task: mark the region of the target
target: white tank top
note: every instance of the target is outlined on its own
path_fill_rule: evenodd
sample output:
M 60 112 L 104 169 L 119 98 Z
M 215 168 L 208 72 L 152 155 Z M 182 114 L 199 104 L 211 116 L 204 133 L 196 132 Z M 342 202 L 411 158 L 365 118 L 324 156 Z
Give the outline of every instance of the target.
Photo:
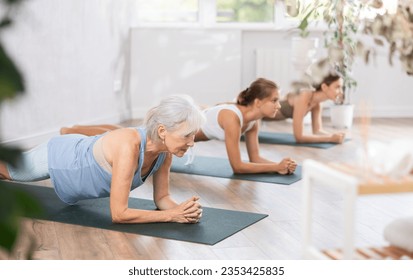
M 221 127 L 218 122 L 218 115 L 221 110 L 225 109 L 230 110 L 236 113 L 240 121 L 241 129 L 243 126 L 243 117 L 241 112 L 235 104 L 223 104 L 219 105 L 205 109 L 203 112 L 206 118 L 206 122 L 201 128 L 202 131 L 208 139 L 225 140 L 225 132 Z M 244 133 L 248 131 L 252 128 L 256 121 L 250 123 Z

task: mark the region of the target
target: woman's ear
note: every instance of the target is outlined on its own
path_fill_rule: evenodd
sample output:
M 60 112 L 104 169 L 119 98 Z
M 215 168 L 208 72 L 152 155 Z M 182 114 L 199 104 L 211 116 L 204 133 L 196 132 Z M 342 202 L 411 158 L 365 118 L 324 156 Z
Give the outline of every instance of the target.
M 262 100 L 261 100 L 257 98 L 255 98 L 254 101 L 254 105 L 256 108 L 260 108 L 262 105 Z
M 325 83 L 322 83 L 321 88 L 321 89 L 323 92 L 327 91 L 329 86 Z
M 166 135 L 167 130 L 166 129 L 164 125 L 158 125 L 158 130 L 157 128 L 158 136 L 161 140 L 164 140 Z

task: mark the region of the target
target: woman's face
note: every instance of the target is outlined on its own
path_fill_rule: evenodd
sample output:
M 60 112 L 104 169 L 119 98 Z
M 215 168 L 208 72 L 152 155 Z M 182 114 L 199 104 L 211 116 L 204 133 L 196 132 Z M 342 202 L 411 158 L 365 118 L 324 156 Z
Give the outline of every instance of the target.
M 342 100 L 343 96 L 343 81 L 341 78 L 336 81 L 335 81 L 328 86 L 326 86 L 326 88 L 325 93 L 326 93 L 328 98 L 333 101 L 338 101 Z
M 279 93 L 277 89 L 274 89 L 272 93 L 269 97 L 262 99 L 261 102 L 260 110 L 264 117 L 273 118 L 281 107 L 280 103 L 279 102 Z
M 170 132 L 166 132 L 165 139 L 165 144 L 167 148 L 168 152 L 169 152 L 179 157 L 182 157 L 190 147 L 194 146 L 194 140 L 196 132 L 192 132 L 188 134 L 187 123 L 186 124 L 185 122 L 180 124 L 176 130 Z

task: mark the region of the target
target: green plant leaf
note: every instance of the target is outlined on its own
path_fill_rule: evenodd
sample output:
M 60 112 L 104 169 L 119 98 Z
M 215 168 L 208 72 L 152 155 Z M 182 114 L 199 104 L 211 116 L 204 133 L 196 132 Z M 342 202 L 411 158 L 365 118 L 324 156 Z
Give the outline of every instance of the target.
M 0 181 L 0 246 L 9 252 L 12 250 L 18 235 L 20 224 L 20 218 L 24 215 L 37 215 L 40 217 L 42 211 L 38 202 L 27 194 L 23 192 L 13 189 L 13 184 L 4 181 Z M 7 98 L 11 98 L 24 91 L 24 80 L 18 68 L 8 54 L 0 40 L 0 102 Z M 25 0 L 0 0 L 0 6 L 7 10 L 1 13 L 0 28 L 2 30 L 8 27 L 12 24 L 11 11 Z M 18 148 L 5 148 L 0 145 L 0 161 L 16 164 L 21 152 Z
M 18 216 L 16 210 L 14 199 L 15 197 L 13 193 L 5 183 L 0 181 L 0 246 L 4 248 L 10 252 L 15 242 L 17 237 L 19 224 L 18 223 Z
M 306 37 L 309 33 L 307 30 L 309 23 L 309 18 L 312 14 L 315 11 L 316 7 L 314 7 L 307 13 L 301 21 L 298 27 L 301 31 L 301 35 L 302 37 Z
M 22 215 L 33 218 L 41 218 L 44 213 L 42 208 L 36 199 L 35 199 L 25 192 L 21 191 L 14 191 L 15 193 L 17 205 L 19 206 L 19 214 Z
M 20 72 L 14 63 L 10 58 L 0 42 L 0 102 L 6 98 L 11 98 L 15 96 L 15 95 L 24 91 L 24 83 L 23 78 Z
M 9 18 L 3 18 L 0 22 L 0 29 L 3 28 L 4 28 L 12 24 L 12 20 Z
M 27 1 L 25 0 L 5 0 L 6 4 L 10 6 L 14 5 L 18 5 L 24 1 Z
M 9 252 L 12 250 L 18 235 L 18 226 L 11 226 L 11 225 L 0 220 L 0 246 Z
M 7 147 L 0 145 L 0 161 L 6 162 L 11 164 L 14 166 L 15 166 L 20 157 L 21 153 L 21 151 L 19 148 Z
M 22 191 L 15 190 L 12 183 L 8 183 L 0 180 L 0 246 L 11 252 L 18 235 L 20 219 L 24 216 L 31 217 L 41 217 L 43 211 L 39 203 L 32 197 L 28 194 Z

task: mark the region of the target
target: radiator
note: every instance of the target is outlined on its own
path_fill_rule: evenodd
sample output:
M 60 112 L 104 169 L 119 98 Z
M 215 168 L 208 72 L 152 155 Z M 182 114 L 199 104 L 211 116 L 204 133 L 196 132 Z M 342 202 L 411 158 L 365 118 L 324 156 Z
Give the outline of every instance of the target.
M 255 73 L 257 78 L 262 77 L 273 81 L 279 85 L 282 91 L 282 94 L 286 94 L 291 87 L 291 81 L 295 79 L 292 76 L 292 66 L 291 59 L 290 50 L 286 49 L 266 49 L 260 48 L 255 50 L 255 65 L 256 69 Z

